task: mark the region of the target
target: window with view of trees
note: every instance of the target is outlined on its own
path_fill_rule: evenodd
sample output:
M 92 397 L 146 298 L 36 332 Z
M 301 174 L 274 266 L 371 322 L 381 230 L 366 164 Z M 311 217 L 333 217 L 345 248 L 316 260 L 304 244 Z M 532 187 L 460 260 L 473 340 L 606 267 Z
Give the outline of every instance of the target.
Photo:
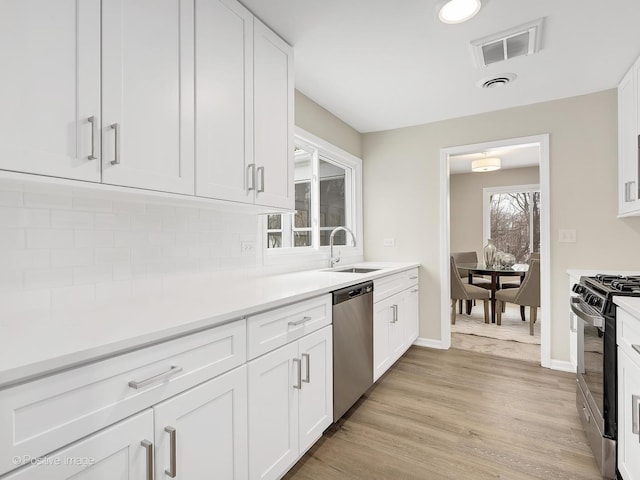
M 297 145 L 295 152 L 295 214 L 278 214 L 268 215 L 266 232 L 268 249 L 325 246 L 329 245 L 329 237 L 332 230 L 339 226 L 346 226 L 353 229 L 351 210 L 351 191 L 352 169 L 314 148 Z M 334 237 L 334 245 L 346 245 L 348 239 L 344 232 L 338 232 Z
M 514 254 L 517 263 L 527 263 L 531 252 L 540 252 L 540 195 L 539 186 L 534 185 L 530 186 L 519 186 L 496 189 L 485 189 L 485 240 L 490 237 L 499 251 Z

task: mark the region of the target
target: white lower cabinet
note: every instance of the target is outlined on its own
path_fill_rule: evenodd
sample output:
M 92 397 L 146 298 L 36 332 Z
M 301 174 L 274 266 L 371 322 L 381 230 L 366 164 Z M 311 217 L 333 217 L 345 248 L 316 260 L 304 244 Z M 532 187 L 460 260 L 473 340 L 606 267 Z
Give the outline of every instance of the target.
M 241 366 L 234 370 L 154 406 L 156 458 L 155 464 L 156 478 L 197 479 L 208 477 L 223 480 L 238 480 L 248 478 L 247 421 L 247 366 Z
M 268 353 L 248 363 L 249 407 L 249 474 L 251 479 L 279 479 L 307 449 L 321 436 L 323 431 L 332 423 L 333 402 L 332 353 L 332 326 L 327 326 L 317 331 Z
M 23 462 L 29 465 L 0 478 L 4 480 L 68 480 L 136 479 L 153 480 L 153 452 L 154 422 L 153 413 L 150 408 L 142 412 L 90 436 L 50 455 L 32 459 L 24 457 Z
M 624 351 L 618 349 L 618 356 L 618 469 L 625 480 L 640 480 L 640 432 L 638 426 L 640 415 L 640 361 L 635 364 Z

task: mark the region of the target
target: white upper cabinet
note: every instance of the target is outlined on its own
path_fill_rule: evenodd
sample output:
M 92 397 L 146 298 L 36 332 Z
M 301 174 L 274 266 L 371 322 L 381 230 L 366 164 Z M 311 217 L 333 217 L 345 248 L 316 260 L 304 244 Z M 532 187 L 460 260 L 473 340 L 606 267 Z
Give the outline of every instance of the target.
M 194 194 L 194 0 L 102 0 L 102 66 L 103 146 L 102 151 L 103 179 L 104 183 L 186 194 Z
M 252 203 L 255 194 L 250 189 L 254 181 L 252 164 L 253 160 L 253 17 L 247 9 L 233 0 L 196 0 L 195 47 L 196 110 L 196 195 L 200 196 Z
M 618 135 L 619 175 L 619 214 L 624 215 L 632 213 L 640 208 L 638 198 L 638 124 L 637 69 L 635 65 L 625 76 L 618 87 Z
M 294 89 L 293 84 L 293 52 L 291 47 L 255 18 L 254 28 L 254 154 L 256 173 L 256 204 L 294 209 L 293 144 Z
M 100 0 L 0 0 L 0 113 L 0 169 L 100 182 L 100 168 L 99 157 L 100 82 Z

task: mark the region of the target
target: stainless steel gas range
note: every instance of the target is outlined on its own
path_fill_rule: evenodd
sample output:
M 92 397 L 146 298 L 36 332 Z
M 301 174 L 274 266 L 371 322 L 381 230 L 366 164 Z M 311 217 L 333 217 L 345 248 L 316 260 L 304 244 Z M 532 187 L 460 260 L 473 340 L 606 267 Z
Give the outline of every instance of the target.
M 570 299 L 572 311 L 583 321 L 578 324 L 578 357 L 576 401 L 578 411 L 603 477 L 607 479 L 616 479 L 617 404 L 616 382 L 617 364 L 616 339 L 616 307 L 612 300 L 615 295 L 640 296 L 640 276 L 597 275 L 592 277 L 581 277 L 580 282 L 572 287 L 574 294 Z

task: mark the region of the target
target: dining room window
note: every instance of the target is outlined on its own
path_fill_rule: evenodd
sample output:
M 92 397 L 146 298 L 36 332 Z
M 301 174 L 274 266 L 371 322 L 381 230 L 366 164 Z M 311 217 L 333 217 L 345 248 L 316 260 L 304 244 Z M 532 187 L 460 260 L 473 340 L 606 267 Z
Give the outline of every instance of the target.
M 514 254 L 517 263 L 527 263 L 532 252 L 540 252 L 540 225 L 541 199 L 539 185 L 522 185 L 484 189 L 484 240 L 491 238 L 498 251 Z

